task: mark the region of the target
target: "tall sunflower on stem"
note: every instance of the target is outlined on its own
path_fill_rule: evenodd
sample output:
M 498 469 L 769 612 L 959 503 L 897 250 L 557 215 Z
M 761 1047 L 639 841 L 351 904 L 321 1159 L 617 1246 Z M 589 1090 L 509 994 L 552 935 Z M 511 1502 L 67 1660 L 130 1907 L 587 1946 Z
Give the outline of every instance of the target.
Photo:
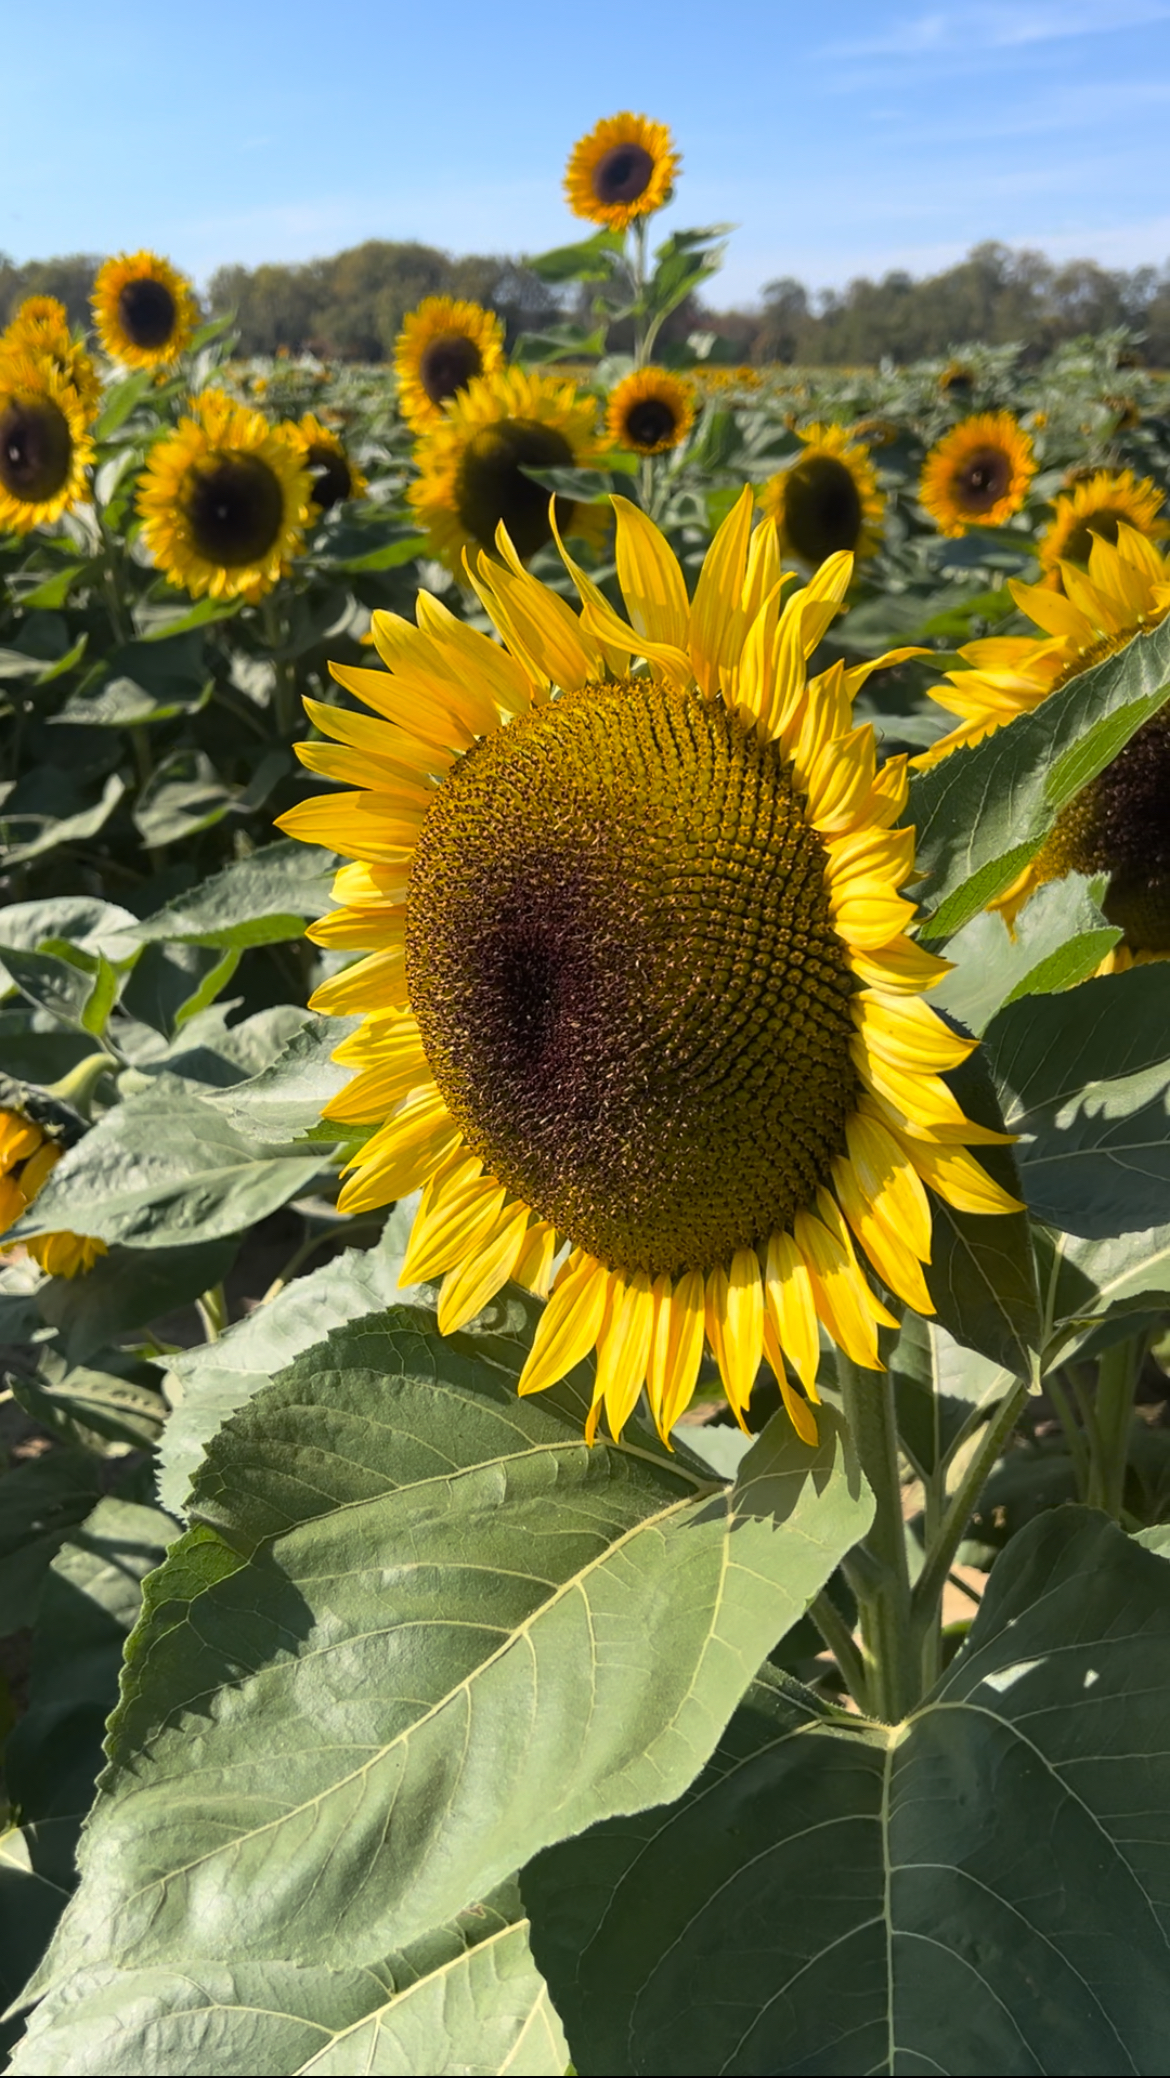
M 174 363 L 190 341 L 197 319 L 197 308 L 190 284 L 166 259 L 144 249 L 132 255 L 119 254 L 106 261 L 96 276 L 92 300 L 95 321 L 101 343 L 110 358 L 131 369 L 165 368 Z
M 185 587 L 193 597 L 245 598 L 254 603 L 274 587 L 301 546 L 314 489 L 303 436 L 295 426 L 272 426 L 261 414 L 214 390 L 202 393 L 175 431 L 156 442 L 137 490 L 143 538 L 155 562 L 172 584 Z
M 885 503 L 868 448 L 843 427 L 816 423 L 798 433 L 804 449 L 789 467 L 769 480 L 760 491 L 760 506 L 778 527 L 782 552 L 814 570 L 832 556 L 844 553 L 860 558 L 874 554 L 880 544 Z
M 319 796 L 280 818 L 284 831 L 350 857 L 334 887 L 341 907 L 309 933 L 319 944 L 366 955 L 318 989 L 315 1008 L 364 1020 L 336 1055 L 357 1072 L 326 1115 L 376 1125 L 351 1167 L 340 1206 L 356 1213 L 423 1189 L 403 1278 L 443 1277 L 438 1324 L 449 1333 L 476 1314 L 510 1277 L 548 1298 L 519 1387 L 548 1388 L 592 1350 L 598 1357 L 589 1435 L 603 1412 L 618 1436 L 643 1390 L 663 1436 L 692 1399 L 706 1341 L 738 1419 L 766 1356 L 798 1432 L 813 1436 L 820 1330 L 856 1365 L 879 1370 L 878 1328 L 895 1322 L 881 1291 L 930 1313 L 931 1191 L 970 1212 L 999 1213 L 1015 1206 L 969 1150 L 1006 1137 L 969 1121 L 943 1078 L 974 1049 L 922 1000 L 946 967 L 913 941 L 913 831 L 894 827 L 908 794 L 903 760 L 878 768 L 872 729 L 852 727 L 851 697 L 877 662 L 808 679 L 806 663 L 842 602 L 851 562 L 839 555 L 783 607 L 778 539 L 745 492 L 711 544 L 692 602 L 670 545 L 638 508 L 617 499 L 617 567 L 629 620 L 564 556 L 582 600 L 581 616 L 529 574 L 501 527 L 497 559 L 468 555 L 467 571 L 501 644 L 467 627 L 424 591 L 416 624 L 379 612 L 373 623 L 384 671 L 333 668 L 369 714 L 309 703 L 309 715 L 334 742 L 298 746 L 306 766 L 353 789 Z
M 28 533 L 35 527 L 52 523 L 73 506 L 90 498 L 87 469 L 95 456 L 85 407 L 72 382 L 65 379 L 48 356 L 17 353 L 0 358 L 0 532 Z
M 439 421 L 445 405 L 465 390 L 478 377 L 495 373 L 504 363 L 505 329 L 497 315 L 470 301 L 438 296 L 424 299 L 417 309 L 407 315 L 395 346 L 394 365 L 397 377 L 399 408 L 404 419 L 419 432 Z
M 1022 508 L 1037 465 L 1031 439 L 1010 412 L 981 413 L 961 421 L 928 452 L 918 488 L 921 503 L 942 534 L 957 539 L 973 526 L 998 527 Z

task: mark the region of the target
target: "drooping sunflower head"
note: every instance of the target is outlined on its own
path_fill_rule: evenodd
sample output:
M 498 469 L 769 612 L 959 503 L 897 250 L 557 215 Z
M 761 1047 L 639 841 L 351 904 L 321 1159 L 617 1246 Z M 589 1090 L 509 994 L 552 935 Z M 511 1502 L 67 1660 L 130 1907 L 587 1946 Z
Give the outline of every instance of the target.
M 975 385 L 975 370 L 967 363 L 951 359 L 941 371 L 938 378 L 938 390 L 945 396 L 953 396 L 960 399 L 969 395 Z
M 692 384 L 665 369 L 650 367 L 631 373 L 616 385 L 608 400 L 607 429 L 614 444 L 645 456 L 667 452 L 683 443 L 696 415 Z
M 892 1318 L 871 1279 L 929 1312 L 930 1188 L 971 1211 L 1011 1205 L 967 1150 L 998 1136 L 968 1122 L 941 1076 L 972 1050 L 921 999 L 944 968 L 910 938 L 913 832 L 893 828 L 908 794 L 903 760 L 878 769 L 873 731 L 852 728 L 852 696 L 876 663 L 807 680 L 806 662 L 841 603 L 851 564 L 838 555 L 783 607 L 778 538 L 768 521 L 753 531 L 748 491 L 713 540 L 692 601 L 669 543 L 638 509 L 618 499 L 617 566 L 629 622 L 566 555 L 583 610 L 538 583 L 502 535 L 500 559 L 478 556 L 469 571 L 499 644 L 420 593 L 416 623 L 376 613 L 373 633 L 385 672 L 334 666 L 334 677 L 372 713 L 311 703 L 309 714 L 332 742 L 298 746 L 308 768 L 354 787 L 305 802 L 280 820 L 282 829 L 350 856 L 334 887 L 341 906 L 309 934 L 321 945 L 366 952 L 317 991 L 315 1007 L 364 1019 L 337 1054 L 357 1072 L 327 1115 L 378 1125 L 357 1156 L 339 1202 L 355 1212 L 424 1188 L 403 1278 L 444 1277 L 438 1322 L 445 1333 L 469 1319 L 512 1277 L 550 1299 L 520 1385 L 535 1392 L 597 1350 L 592 1432 L 603 1405 L 616 1436 L 644 1386 L 665 1435 L 693 1394 L 705 1338 L 739 1416 L 766 1355 L 802 1436 L 816 1433 L 789 1369 L 815 1401 L 819 1324 L 860 1364 L 878 1366 L 877 1327 Z
M 195 401 L 191 415 L 155 444 L 138 487 L 138 508 L 143 520 L 143 537 L 156 563 L 173 584 L 185 587 L 194 596 L 258 599 L 278 581 L 292 556 L 300 550 L 314 487 L 301 434 L 294 426 L 272 426 L 263 416 L 218 391 L 206 391 Z
M 15 353 L 0 360 L 0 530 L 22 533 L 57 520 L 66 510 L 90 496 L 85 470 L 94 453 L 85 410 L 74 386 L 60 377 L 52 360 Z
M 367 479 L 348 454 L 339 436 L 311 413 L 305 413 L 293 430 L 299 435 L 312 484 L 311 504 L 317 514 L 322 514 L 343 501 L 363 498 L 368 488 Z
M 406 317 L 394 348 L 400 414 L 418 431 L 427 428 L 441 416 L 444 406 L 479 376 L 491 374 L 504 364 L 505 329 L 500 317 L 473 302 L 437 296 L 427 298 Z
M 849 431 L 839 426 L 816 423 L 799 431 L 804 450 L 792 465 L 767 482 L 759 495 L 762 508 L 779 528 L 782 552 L 814 569 L 834 554 L 847 553 L 860 558 L 874 553 L 879 545 L 885 503 L 867 447 L 857 442 Z
M 0 1080 L 0 1253 L 4 1246 L 2 1237 L 28 1209 L 67 1148 L 81 1135 L 82 1123 L 66 1107 L 5 1077 Z M 70 1277 L 89 1270 L 107 1248 L 103 1241 L 62 1231 L 34 1237 L 21 1245 L 51 1275 Z
M 1170 525 L 1162 514 L 1164 495 L 1148 477 L 1139 481 L 1131 470 L 1116 472 L 1102 469 L 1094 472 L 1055 500 L 1054 518 L 1040 539 L 1039 552 L 1042 569 L 1054 580 L 1061 561 L 1087 566 L 1095 540 L 1117 543 L 1120 527 L 1128 527 L 1155 543 L 1163 541 L 1170 532 Z
M 524 562 L 552 540 L 548 491 L 527 470 L 595 466 L 606 451 L 597 431 L 595 402 L 569 381 L 502 367 L 495 374 L 474 379 L 421 438 L 416 451 L 419 475 L 407 494 L 420 525 L 428 531 L 434 551 L 459 575 L 464 549 L 494 550 L 501 525 Z M 601 539 L 608 517 L 605 508 L 557 498 L 556 517 L 560 531 Z
M 101 382 L 93 363 L 82 342 L 73 338 L 64 305 L 55 297 L 33 297 L 24 301 L 0 338 L 0 361 L 13 356 L 51 363 L 64 384 L 73 387 L 87 420 L 95 414 L 101 397 Z
M 575 145 L 567 166 L 564 185 L 568 205 L 575 215 L 620 232 L 639 218 L 658 210 L 669 200 L 680 160 L 668 127 L 627 111 L 603 120 Z
M 971 526 L 1000 526 L 1023 506 L 1036 465 L 1031 439 L 1010 412 L 982 413 L 963 420 L 928 452 L 919 485 L 920 501 L 943 535 L 959 537 Z
M 96 277 L 92 300 L 96 325 L 102 346 L 110 358 L 132 369 L 162 367 L 171 364 L 188 345 L 198 313 L 190 283 L 164 259 L 146 250 L 131 255 L 119 254 L 106 261 Z

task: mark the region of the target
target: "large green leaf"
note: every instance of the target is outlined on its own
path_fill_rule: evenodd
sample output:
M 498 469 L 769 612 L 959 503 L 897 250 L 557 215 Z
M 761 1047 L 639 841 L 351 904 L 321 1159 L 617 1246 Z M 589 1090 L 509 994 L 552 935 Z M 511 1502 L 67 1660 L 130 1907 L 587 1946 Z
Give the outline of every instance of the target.
M 243 1230 L 307 1189 L 322 1167 L 320 1154 L 261 1153 L 206 1101 L 182 1090 L 158 1087 L 113 1107 L 59 1162 L 31 1208 L 9 1232 L 12 1239 L 65 1229 L 141 1248 L 170 1248 L 182 1242 L 211 1241 Z
M 83 1882 L 43 1977 L 60 2011 L 78 1968 L 185 1969 L 264 1958 L 349 1969 L 416 1940 L 507 1878 L 517 1860 L 599 1816 L 679 1793 L 703 1764 L 761 1661 L 869 1524 L 872 1505 L 837 1421 L 826 1411 L 820 1446 L 810 1451 L 779 1418 L 759 1438 L 729 1488 L 648 1437 L 620 1447 L 582 1440 L 587 1379 L 532 1401 L 514 1394 L 534 1309 L 509 1300 L 480 1331 L 438 1339 L 430 1313 L 408 1307 L 341 1330 L 249 1402 L 212 1443 L 192 1499 L 193 1526 L 148 1588 L 148 1612 L 130 1647 L 122 1702 L 111 1729 L 111 1763 L 85 1837 Z
M 580 2073 L 927 2073 L 1160 2073 L 1165 2069 L 1170 1781 L 1164 1698 L 1170 1675 L 1170 1567 L 1094 1512 L 1071 1507 L 1029 1524 L 997 1562 L 967 1645 L 937 1688 L 906 1723 L 890 1730 L 824 1711 L 778 1680 L 757 1683 L 705 1774 L 677 1804 L 606 1824 L 545 1854 L 522 1878 L 536 1958 L 552 1989 Z
M 244 1134 L 273 1142 L 297 1139 L 318 1125 L 325 1105 L 351 1080 L 353 1069 L 337 1065 L 333 1059 L 337 1046 L 356 1027 L 357 1019 L 310 1016 L 284 1047 L 279 1055 L 256 1076 L 228 1087 L 210 1098 L 222 1115 Z M 341 1139 L 344 1128 L 329 1128 L 325 1129 Z
M 1039 887 L 1010 930 L 999 912 L 981 912 L 948 941 L 947 957 L 955 967 L 931 993 L 931 1004 L 959 1019 L 974 1033 L 981 1034 L 999 1007 L 1027 995 L 1056 993 L 1091 977 L 1122 934 L 1107 923 L 1092 895 L 1093 883 L 1080 874 L 1072 874 Z
M 89 1513 L 99 1496 L 100 1466 L 83 1450 L 62 1448 L 20 1463 L 0 1478 L 0 1636 L 33 1623 L 46 1571 L 65 1538 Z
M 988 1025 L 983 1050 L 998 1085 L 1008 1128 L 1022 1136 L 1016 1151 L 1026 1196 L 1034 1216 L 1064 1231 L 1096 1240 L 1170 1221 L 1170 1131 L 1166 1117 L 1170 1087 L 1170 966 L 1155 963 L 1086 983 L 1060 996 L 1031 997 L 1005 1006 Z
M 235 949 L 303 937 L 305 921 L 323 915 L 330 907 L 329 880 L 336 866 L 335 855 L 318 847 L 282 839 L 223 869 L 199 887 L 179 897 L 136 926 L 136 937 L 149 943 L 160 941 Z
M 907 1309 L 901 1329 L 888 1361 L 896 1392 L 899 1436 L 921 1474 L 930 1475 L 948 1455 L 961 1430 L 980 1410 L 990 1411 L 1016 1384 L 1015 1372 L 960 1344 L 935 1320 L 925 1320 Z
M 51 1278 L 39 1289 L 38 1302 L 42 1317 L 58 1329 L 69 1362 L 79 1363 L 116 1338 L 193 1301 L 225 1277 L 236 1255 L 236 1242 L 229 1238 L 170 1248 L 132 1249 L 116 1245 L 81 1278 Z
M 925 928 L 935 939 L 949 936 L 1002 892 L 1035 854 L 1062 807 L 1115 758 L 1133 733 L 1160 708 L 1170 690 L 1170 624 L 1165 624 L 1071 681 L 1062 691 L 973 748 L 957 751 L 914 780 L 905 820 L 917 826 L 917 866 L 928 876 L 920 898 L 931 914 Z
M 1030 1234 L 1026 1214 L 1019 1212 L 987 1216 L 958 1211 L 937 1197 L 932 1197 L 932 1258 L 925 1274 L 939 1324 L 961 1343 L 1019 1376 L 1029 1376 L 1041 1336 Z M 985 1059 L 979 1051 L 946 1078 L 966 1115 L 986 1127 L 1001 1131 L 1004 1123 Z M 1011 1149 L 985 1145 L 977 1150 L 980 1161 L 1000 1186 L 1017 1198 L 1022 1194 Z
M 1102 1320 L 1118 1324 L 1151 1311 L 1170 1311 L 1170 1229 L 1169 1225 L 1103 1240 L 1094 1240 L 1058 1233 L 1040 1235 L 1040 1271 L 1048 1335 L 1045 1368 L 1068 1357 L 1087 1336 L 1097 1334 Z
M 530 1955 L 525 1918 L 513 1883 L 405 1949 L 364 1968 L 299 1967 L 277 1961 L 236 1963 L 176 1970 L 84 1972 L 75 1983 L 73 2007 L 50 2019 L 37 2016 L 13 2072 L 104 2074 L 104 2078 L 136 2078 L 145 2070 L 164 2078 L 235 2071 L 295 2074 L 295 2078 L 345 2078 L 356 2071 L 377 2078 L 455 2078 L 464 2073 L 508 2073 L 520 2078 L 562 2078 L 569 2056 L 558 2018 Z

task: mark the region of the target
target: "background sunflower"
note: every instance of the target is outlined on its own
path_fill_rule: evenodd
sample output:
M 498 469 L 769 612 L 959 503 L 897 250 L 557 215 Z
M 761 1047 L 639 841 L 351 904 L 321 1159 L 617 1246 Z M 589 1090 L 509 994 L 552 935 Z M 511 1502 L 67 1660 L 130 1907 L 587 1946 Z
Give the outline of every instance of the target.
M 625 230 L 632 222 L 661 208 L 667 202 L 681 161 L 668 127 L 627 111 L 603 120 L 575 145 L 567 166 L 564 185 L 569 207 L 576 215 L 613 230 Z
M 85 409 L 75 387 L 61 377 L 51 358 L 17 354 L 0 358 L 0 529 L 23 533 L 56 520 L 73 505 L 90 497 L 85 471 L 94 456 Z
M 98 335 L 108 356 L 130 368 L 150 368 L 172 364 L 189 343 L 198 316 L 190 283 L 163 258 L 144 249 L 132 255 L 119 254 L 106 261 L 96 276 L 92 300 Z
M 418 523 L 427 530 L 434 552 L 459 574 L 463 550 L 475 546 L 494 551 L 497 528 L 503 523 L 518 553 L 526 561 L 552 539 L 547 489 L 523 472 L 526 468 L 593 467 L 603 458 L 604 446 L 597 433 L 597 404 L 570 381 L 511 368 L 473 380 L 423 436 L 417 447 L 418 479 L 407 494 Z M 609 518 L 605 508 L 557 498 L 557 517 L 560 530 L 602 539 Z
M 322 514 L 343 501 L 363 498 L 368 488 L 367 479 L 348 453 L 339 436 L 312 413 L 305 413 L 294 428 L 300 436 L 312 482 L 311 504 Z
M 944 535 L 955 539 L 974 526 L 1000 526 L 1023 506 L 1036 465 L 1031 439 L 1010 412 L 981 413 L 963 420 L 929 451 L 919 483 L 919 500 Z
M 31 1205 L 72 1140 L 80 1136 L 80 1121 L 67 1119 L 62 1107 L 52 1106 L 42 1097 L 28 1107 L 16 1101 L 10 1079 L 3 1077 L 3 1102 L 0 1106 L 0 1256 L 3 1252 L 3 1236 Z M 89 1270 L 107 1251 L 103 1241 L 62 1231 L 35 1236 L 20 1245 L 50 1275 L 71 1278 Z
M 498 316 L 474 302 L 443 296 L 428 297 L 405 319 L 394 349 L 399 409 L 404 420 L 420 431 L 439 419 L 444 405 L 479 376 L 493 373 L 504 361 L 505 328 Z
M 770 479 L 760 491 L 760 505 L 779 528 L 782 553 L 815 569 L 831 555 L 845 552 L 860 558 L 874 554 L 880 543 L 885 501 L 867 448 L 843 427 L 816 423 L 798 433 L 805 450 L 790 467 Z
M 0 360 L 10 355 L 23 356 L 35 362 L 43 360 L 50 363 L 64 382 L 74 390 L 88 420 L 96 414 L 101 395 L 101 382 L 93 363 L 83 344 L 73 338 L 64 306 L 53 297 L 27 298 L 0 337 Z
M 1115 543 L 1123 526 L 1134 530 L 1156 544 L 1170 534 L 1170 525 L 1161 515 L 1166 496 L 1148 476 L 1139 481 L 1131 470 L 1119 472 L 1100 469 L 1055 500 L 1054 518 L 1039 540 L 1039 557 L 1045 573 L 1055 574 L 1062 559 L 1082 566 L 1089 562 L 1094 539 Z
M 616 385 L 607 402 L 607 430 L 613 443 L 644 456 L 664 453 L 682 444 L 693 424 L 695 413 L 694 389 L 689 381 L 662 368 L 650 367 L 632 372 Z
M 197 398 L 192 414 L 155 445 L 139 485 L 138 502 L 144 540 L 154 560 L 173 584 L 185 586 L 192 596 L 257 599 L 278 581 L 289 559 L 300 551 L 313 488 L 303 440 L 295 426 L 272 426 L 260 414 L 214 390 Z

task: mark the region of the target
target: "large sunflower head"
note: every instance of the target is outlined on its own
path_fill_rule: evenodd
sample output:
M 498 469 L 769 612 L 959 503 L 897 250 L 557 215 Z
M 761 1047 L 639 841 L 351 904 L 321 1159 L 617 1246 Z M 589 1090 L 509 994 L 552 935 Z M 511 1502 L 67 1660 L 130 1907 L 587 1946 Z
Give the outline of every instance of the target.
M 459 574 L 465 549 L 493 550 L 501 525 L 525 562 L 552 539 L 548 492 L 525 470 L 596 465 L 605 453 L 596 429 L 597 404 L 570 381 L 504 367 L 494 374 L 474 379 L 418 442 L 419 477 L 407 494 L 420 525 L 428 531 L 435 553 Z M 600 539 L 608 516 L 603 508 L 558 498 L 555 513 L 560 530 Z
M 83 344 L 72 336 L 65 307 L 57 298 L 34 297 L 25 300 L 0 337 L 0 360 L 13 355 L 51 363 L 63 382 L 74 389 L 87 419 L 94 417 L 101 397 L 101 382 L 93 363 Z
M 440 417 L 445 405 L 479 376 L 491 374 L 504 363 L 505 329 L 498 316 L 473 302 L 435 295 L 426 299 L 406 317 L 395 346 L 394 364 L 398 382 L 399 409 L 404 419 L 417 430 L 424 430 Z
M 568 205 L 575 215 L 620 232 L 639 218 L 658 210 L 669 200 L 680 160 L 668 127 L 627 111 L 603 120 L 575 145 L 567 166 L 564 185 Z
M 948 673 L 947 683 L 930 689 L 937 702 L 960 717 L 960 724 L 914 762 L 923 766 L 936 763 L 962 745 L 974 743 L 1063 690 L 1074 678 L 1159 624 L 1170 611 L 1170 562 L 1145 535 L 1121 522 L 1115 544 L 1100 535 L 1091 540 L 1087 572 L 1068 562 L 1055 566 L 1062 589 L 1011 582 L 1016 603 L 1038 626 L 1035 637 L 990 638 L 959 651 L 965 668 Z M 1104 912 L 1124 931 L 1124 957 L 1170 954 L 1170 848 L 1165 809 L 1170 793 L 1170 719 L 1162 712 L 1144 725 L 1109 766 L 1063 809 L 1042 848 L 994 904 L 1011 922 L 1037 887 L 1072 870 L 1109 876 Z
M 1131 470 L 1117 472 L 1098 469 L 1056 500 L 1053 520 L 1040 539 L 1039 552 L 1042 569 L 1055 582 L 1061 562 L 1087 566 L 1095 540 L 1116 543 L 1122 526 L 1135 530 L 1153 543 L 1164 540 L 1170 528 L 1162 513 L 1164 495 L 1148 477 L 1139 481 Z
M 66 1108 L 3 1077 L 0 1092 L 0 1238 L 27 1210 L 67 1148 L 79 1137 L 83 1124 Z M 62 1231 L 35 1237 L 21 1245 L 50 1274 L 69 1278 L 89 1270 L 97 1259 L 108 1251 L 103 1241 Z
M 963 420 L 930 450 L 923 468 L 919 490 L 920 501 L 944 536 L 959 537 L 971 526 L 1000 526 L 1023 506 L 1036 465 L 1031 439 L 1010 412 L 981 413 Z
M 613 443 L 644 456 L 667 452 L 683 443 L 693 423 L 695 411 L 693 386 L 683 378 L 659 367 L 648 367 L 631 373 L 616 385 L 608 400 L 607 428 Z
M 804 449 L 791 466 L 767 482 L 759 494 L 763 510 L 778 525 L 782 552 L 815 570 L 829 557 L 844 552 L 860 558 L 874 553 L 880 543 L 884 501 L 868 449 L 843 427 L 816 423 L 798 433 Z
M 367 479 L 350 457 L 338 435 L 311 413 L 305 413 L 293 430 L 299 436 L 312 483 L 311 503 L 318 515 L 328 511 L 341 502 L 363 497 L 368 489 Z
M 317 991 L 315 1007 L 364 1020 L 337 1055 L 357 1072 L 328 1117 L 373 1123 L 339 1200 L 347 1212 L 386 1204 L 423 1187 L 403 1278 L 443 1277 L 438 1324 L 447 1333 L 476 1314 L 510 1277 L 550 1297 L 520 1384 L 535 1392 L 597 1350 L 593 1428 L 603 1405 L 616 1436 L 644 1386 L 664 1435 L 693 1395 L 705 1338 L 716 1357 L 731 1407 L 741 1416 L 764 1355 L 804 1436 L 813 1421 L 788 1372 L 814 1400 L 820 1325 L 859 1364 L 878 1367 L 877 1328 L 892 1318 L 874 1283 L 929 1312 L 930 1189 L 967 1210 L 994 1212 L 1011 1206 L 968 1150 L 1000 1136 L 967 1120 L 942 1076 L 972 1051 L 922 997 L 945 967 L 912 940 L 913 831 L 894 828 L 908 794 L 903 760 L 878 768 L 873 730 L 853 727 L 852 696 L 876 663 L 807 680 L 806 661 L 839 608 L 851 564 L 838 555 L 785 608 L 775 527 L 752 528 L 747 491 L 712 542 L 692 601 L 670 545 L 640 510 L 619 499 L 616 555 L 629 621 L 566 556 L 583 611 L 537 582 L 502 536 L 500 560 L 476 557 L 470 574 L 499 643 L 421 593 L 416 624 L 379 612 L 373 634 L 386 671 L 334 667 L 334 676 L 370 713 L 312 703 L 309 714 L 333 742 L 298 747 L 308 769 L 352 785 L 298 805 L 280 827 L 350 857 L 334 887 L 341 906 L 310 932 L 318 944 L 366 952 Z
M 138 508 L 143 520 L 143 536 L 156 564 L 176 586 L 184 586 L 193 597 L 246 598 L 254 602 L 279 581 L 290 558 L 299 551 L 314 487 L 300 433 L 294 426 L 273 426 L 260 414 L 215 390 L 203 393 L 174 432 L 156 442 L 138 488 Z
M 0 530 L 22 533 L 57 520 L 68 508 L 90 497 L 85 471 L 94 454 L 84 407 L 73 384 L 63 379 L 50 359 L 15 353 L 0 359 Z
M 130 368 L 154 368 L 172 364 L 189 342 L 198 315 L 190 284 L 164 259 L 146 250 L 131 255 L 120 254 L 106 261 L 96 276 L 92 300 L 96 324 L 102 347 L 111 358 Z

